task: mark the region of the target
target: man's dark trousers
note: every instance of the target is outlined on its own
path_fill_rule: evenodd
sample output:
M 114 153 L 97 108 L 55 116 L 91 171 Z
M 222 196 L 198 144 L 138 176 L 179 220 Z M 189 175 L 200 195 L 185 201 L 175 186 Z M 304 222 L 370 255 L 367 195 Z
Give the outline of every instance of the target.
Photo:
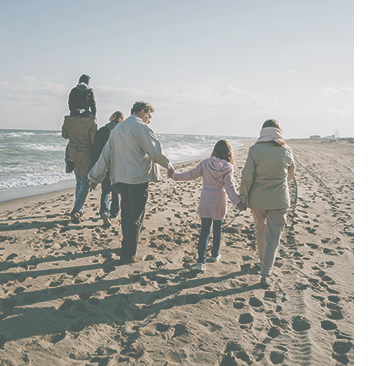
M 112 189 L 121 195 L 121 219 L 122 237 L 123 235 L 120 260 L 125 262 L 127 261 L 131 261 L 136 254 L 139 234 L 143 223 L 145 212 L 145 208 L 148 196 L 148 187 L 149 183 L 134 184 L 117 183 L 112 186 Z

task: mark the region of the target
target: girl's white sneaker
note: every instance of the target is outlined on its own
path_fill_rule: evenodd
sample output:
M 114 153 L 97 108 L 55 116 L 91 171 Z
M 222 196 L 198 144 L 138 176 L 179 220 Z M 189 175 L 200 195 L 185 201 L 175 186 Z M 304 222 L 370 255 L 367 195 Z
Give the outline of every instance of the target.
M 206 265 L 203 263 L 198 263 L 196 269 L 196 270 L 201 271 L 205 271 L 206 269 Z
M 212 258 L 213 262 L 218 262 L 221 258 L 221 254 L 217 254 L 219 255 L 217 257 L 213 257 L 212 255 Z

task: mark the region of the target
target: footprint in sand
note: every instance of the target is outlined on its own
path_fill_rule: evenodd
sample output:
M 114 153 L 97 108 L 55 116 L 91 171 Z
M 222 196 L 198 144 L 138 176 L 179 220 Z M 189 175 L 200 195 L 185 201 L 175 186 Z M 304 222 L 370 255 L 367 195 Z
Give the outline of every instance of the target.
M 264 310 L 263 306 L 263 302 L 259 299 L 256 297 L 251 297 L 249 300 L 249 304 L 253 309 L 254 311 L 259 312 L 263 312 Z
M 239 318 L 239 323 L 243 325 L 250 324 L 252 323 L 254 319 L 251 313 L 243 313 L 245 314 L 241 314 Z
M 118 292 L 119 290 L 120 292 L 120 287 L 113 287 L 109 288 L 106 292 L 108 295 L 112 295 Z
M 306 318 L 302 316 L 294 316 L 292 319 L 292 328 L 297 332 L 301 332 L 307 330 L 309 330 L 311 327 L 310 321 Z
M 63 281 L 61 280 L 57 280 L 59 281 L 51 281 L 48 286 L 49 287 L 55 287 L 59 286 L 63 284 Z
M 285 354 L 279 351 L 272 351 L 270 355 L 270 360 L 274 365 L 283 363 L 283 362 L 285 358 Z
M 268 332 L 267 335 L 267 336 L 271 338 L 275 338 L 279 336 L 281 333 L 278 327 L 271 327 Z
M 270 299 L 274 300 L 278 297 L 277 296 L 275 291 L 265 291 L 264 296 L 265 299 Z
M 44 337 L 45 340 L 50 343 L 55 344 L 59 342 L 64 339 L 65 339 L 66 335 L 66 334 L 65 330 L 64 332 L 55 334 L 50 334 Z
M 323 320 L 321 323 L 321 327 L 325 330 L 333 330 L 337 328 L 337 326 L 334 322 L 327 320 Z
M 353 347 L 353 343 L 349 342 L 338 341 L 333 344 L 333 349 L 334 353 L 333 353 L 332 357 L 339 362 L 344 365 L 347 365 L 350 361 L 346 354 Z
M 7 261 L 9 261 L 19 256 L 15 253 L 13 253 L 9 255 L 4 259 Z
M 68 298 L 69 299 L 65 299 L 62 303 L 57 309 L 58 310 L 63 311 L 73 306 L 74 305 L 74 301 L 73 300 Z
M 243 348 L 241 345 L 236 342 L 229 342 L 226 347 L 224 353 L 227 353 L 226 354 L 223 358 L 220 364 L 220 366 L 226 366 L 237 365 L 242 364 L 242 361 L 248 364 L 249 365 L 253 363 L 253 362 L 248 354 Z M 260 360 L 263 356 L 259 358 Z
M 337 309 L 330 309 L 330 312 L 326 314 L 326 317 L 333 320 L 339 320 L 344 318 L 341 310 Z

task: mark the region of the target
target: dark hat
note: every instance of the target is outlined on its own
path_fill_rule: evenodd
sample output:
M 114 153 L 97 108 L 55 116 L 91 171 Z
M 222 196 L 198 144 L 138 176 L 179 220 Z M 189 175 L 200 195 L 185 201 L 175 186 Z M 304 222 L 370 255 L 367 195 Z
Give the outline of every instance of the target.
M 84 83 L 88 85 L 89 84 L 90 76 L 86 74 L 82 74 L 84 75 L 81 75 L 79 79 L 79 83 Z

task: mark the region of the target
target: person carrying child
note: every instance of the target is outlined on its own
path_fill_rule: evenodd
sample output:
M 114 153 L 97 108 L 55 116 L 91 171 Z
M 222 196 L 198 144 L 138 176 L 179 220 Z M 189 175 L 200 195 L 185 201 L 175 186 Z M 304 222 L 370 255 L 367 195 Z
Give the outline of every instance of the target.
M 245 209 L 238 195 L 233 182 L 234 160 L 232 148 L 230 144 L 225 140 L 219 140 L 215 145 L 210 158 L 203 160 L 193 169 L 189 171 L 181 173 L 169 173 L 169 176 L 176 181 L 181 181 L 194 180 L 201 176 L 203 177 L 203 184 L 198 211 L 201 218 L 201 231 L 198 244 L 198 251 L 197 270 L 202 271 L 206 271 L 206 248 L 213 221 L 213 236 L 212 259 L 215 263 L 221 259 L 220 247 L 222 228 L 222 222 L 227 212 L 227 194 L 233 204 L 237 206 L 241 211 Z

